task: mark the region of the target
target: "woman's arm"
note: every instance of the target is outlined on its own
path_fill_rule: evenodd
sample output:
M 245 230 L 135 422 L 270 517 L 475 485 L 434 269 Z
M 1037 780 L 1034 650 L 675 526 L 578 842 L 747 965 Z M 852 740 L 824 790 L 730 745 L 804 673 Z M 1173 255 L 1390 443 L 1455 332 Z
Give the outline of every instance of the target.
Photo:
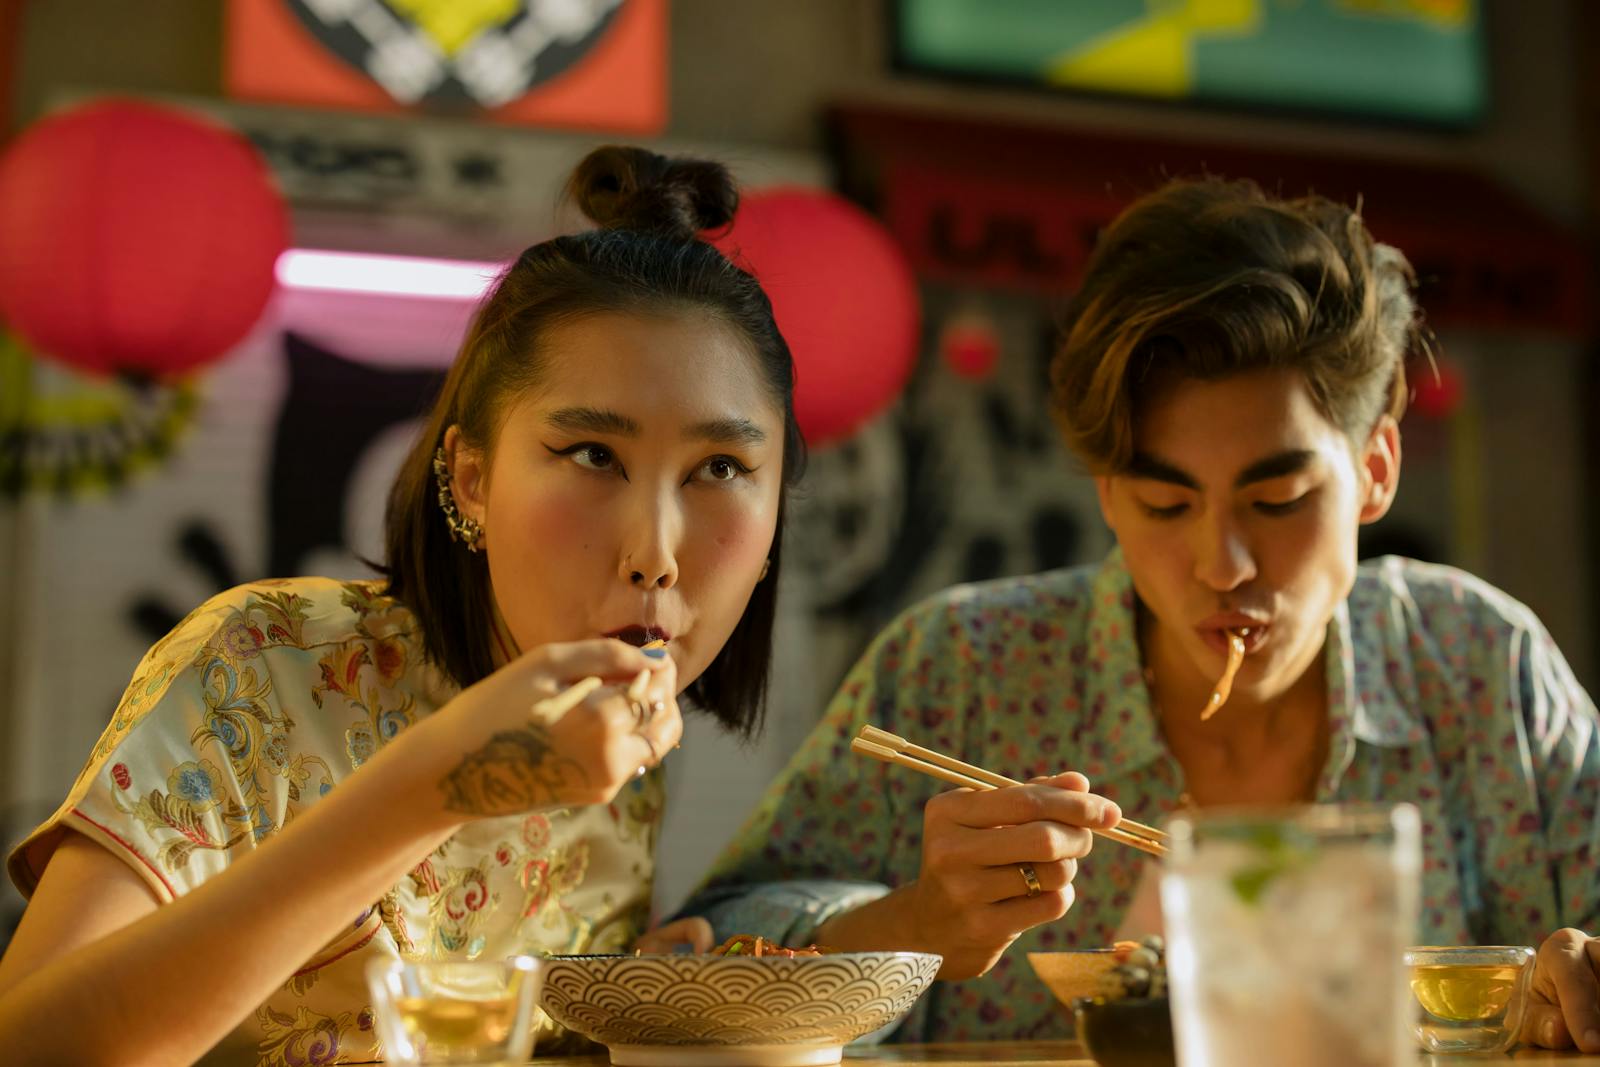
M 228 1034 L 321 947 L 338 934 L 454 830 L 430 786 L 439 776 L 425 745 L 396 743 L 279 833 L 211 879 L 167 906 L 158 906 L 136 874 L 97 844 L 73 834 L 52 858 L 0 969 L 0 1045 L 18 1063 L 188 1064 Z
M 652 696 L 675 693 L 675 674 L 618 642 L 592 642 L 534 652 L 464 693 L 444 709 L 408 730 L 276 835 L 170 905 L 159 906 L 126 867 L 104 879 L 119 862 L 91 841 L 71 837 L 47 867 L 11 949 L 0 963 L 0 1043 L 13 1063 L 188 1064 L 228 1034 L 313 955 L 468 819 L 545 806 L 594 802 L 614 794 L 651 749 L 667 752 L 681 727 L 675 706 L 642 729 L 615 687 L 605 687 L 555 723 L 535 723 L 529 715 L 530 697 L 553 694 L 564 680 L 591 674 L 620 679 L 646 667 L 656 673 Z

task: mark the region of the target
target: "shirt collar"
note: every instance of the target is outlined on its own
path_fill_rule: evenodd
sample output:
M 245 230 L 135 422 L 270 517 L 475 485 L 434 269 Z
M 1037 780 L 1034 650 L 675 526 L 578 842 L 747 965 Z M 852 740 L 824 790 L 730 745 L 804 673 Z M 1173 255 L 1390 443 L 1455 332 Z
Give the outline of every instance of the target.
M 1088 619 L 1083 714 L 1086 725 L 1084 773 L 1091 779 L 1121 775 L 1167 755 L 1144 676 L 1138 641 L 1134 590 L 1119 547 L 1111 550 L 1092 580 Z
M 1356 740 L 1383 747 L 1402 747 L 1422 742 L 1427 736 L 1420 717 L 1398 694 L 1402 677 L 1413 669 L 1409 655 L 1392 655 L 1379 634 L 1370 632 L 1378 623 L 1352 614 L 1349 599 L 1340 601 L 1329 624 L 1325 657 L 1331 732 L 1336 739 L 1342 729 Z

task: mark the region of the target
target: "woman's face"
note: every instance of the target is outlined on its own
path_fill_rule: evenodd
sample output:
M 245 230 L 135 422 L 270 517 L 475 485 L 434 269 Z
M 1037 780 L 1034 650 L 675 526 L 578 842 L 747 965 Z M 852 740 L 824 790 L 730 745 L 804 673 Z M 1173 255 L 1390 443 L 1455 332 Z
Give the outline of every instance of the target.
M 699 315 L 605 313 L 557 326 L 541 339 L 541 383 L 508 407 L 488 459 L 458 444 L 453 451 L 458 507 L 483 524 L 488 567 L 497 608 L 518 648 L 612 635 L 639 645 L 656 636 L 668 640 L 683 687 L 699 677 L 728 639 L 764 570 L 776 527 L 782 478 L 784 427 L 782 415 L 736 332 L 712 318 Z
M 1227 648 L 1225 631 L 1250 626 L 1247 656 L 1234 690 L 1262 701 L 1283 694 L 1322 651 L 1327 622 L 1352 585 L 1357 559 L 1357 528 L 1385 514 L 1397 484 L 1400 457 L 1398 429 L 1387 415 L 1359 449 L 1317 410 L 1302 375 L 1290 369 L 1252 372 L 1217 381 L 1181 381 L 1157 393 L 1136 416 L 1134 460 L 1126 472 L 1097 479 L 1101 508 L 1121 547 L 1137 593 L 1154 618 L 1161 662 L 1188 665 L 1199 675 L 1213 680 L 1223 672 Z

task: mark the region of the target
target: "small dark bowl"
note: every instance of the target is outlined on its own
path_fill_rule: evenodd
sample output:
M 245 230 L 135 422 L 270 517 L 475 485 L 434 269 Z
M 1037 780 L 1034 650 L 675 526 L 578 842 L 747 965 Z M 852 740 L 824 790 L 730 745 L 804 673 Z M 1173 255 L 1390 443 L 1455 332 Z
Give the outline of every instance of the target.
M 1073 1006 L 1078 1037 L 1090 1056 L 1102 1067 L 1175 1067 L 1175 1054 L 1168 997 L 1153 998 L 1132 998 L 1109 1002 L 1086 998 L 1075 1000 Z

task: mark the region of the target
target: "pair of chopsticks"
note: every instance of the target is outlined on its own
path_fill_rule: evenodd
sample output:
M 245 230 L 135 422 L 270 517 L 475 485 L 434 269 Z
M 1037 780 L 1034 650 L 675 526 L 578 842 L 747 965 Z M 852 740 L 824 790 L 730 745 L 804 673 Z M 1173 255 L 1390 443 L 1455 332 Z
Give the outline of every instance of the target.
M 886 763 L 908 768 L 955 785 L 981 791 L 1024 784 L 1017 781 L 912 743 L 899 736 L 865 724 L 851 744 L 852 751 Z M 1165 855 L 1167 838 L 1163 831 L 1123 818 L 1114 828 L 1092 829 L 1093 833 L 1155 856 Z

